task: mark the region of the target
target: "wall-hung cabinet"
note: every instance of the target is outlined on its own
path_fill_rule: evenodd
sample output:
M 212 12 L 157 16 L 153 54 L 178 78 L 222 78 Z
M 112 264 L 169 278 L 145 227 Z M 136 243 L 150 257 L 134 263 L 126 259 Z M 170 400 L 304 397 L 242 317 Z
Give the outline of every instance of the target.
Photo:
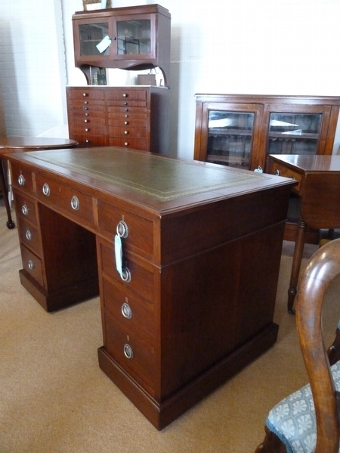
M 159 5 L 148 5 L 105 9 L 94 11 L 84 11 L 76 12 L 73 16 L 73 26 L 74 46 L 75 66 L 80 68 L 84 73 L 89 83 L 91 83 L 91 68 L 149 69 L 158 67 L 162 70 L 164 78 L 164 85 L 168 85 L 170 58 L 171 16 L 168 10 Z
M 331 154 L 333 147 L 340 105 L 340 97 L 278 96 L 196 94 L 196 117 L 194 159 L 212 162 L 235 167 L 254 170 L 259 167 L 265 169 L 267 154 Z

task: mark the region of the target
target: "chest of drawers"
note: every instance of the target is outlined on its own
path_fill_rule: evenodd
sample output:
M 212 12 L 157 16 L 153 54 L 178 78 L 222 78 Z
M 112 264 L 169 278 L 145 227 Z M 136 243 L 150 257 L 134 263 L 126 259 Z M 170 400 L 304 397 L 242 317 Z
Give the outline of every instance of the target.
M 69 133 L 70 137 L 77 137 L 76 139 L 82 146 L 104 146 L 108 145 L 161 153 L 166 154 L 168 150 L 169 129 L 169 119 L 168 115 L 169 107 L 169 89 L 164 87 L 142 86 L 110 87 L 87 86 L 85 87 L 67 87 L 67 102 Z
M 104 147 L 9 155 L 13 171 L 13 179 L 23 264 L 20 274 L 22 284 L 48 312 L 93 296 L 99 290 L 102 314 L 103 346 L 98 350 L 99 366 L 158 430 L 163 428 L 276 342 L 278 328 L 273 319 L 282 240 L 290 190 L 294 183 L 290 179 L 222 167 L 210 164 L 172 159 L 141 151 L 132 151 L 116 147 Z M 123 245 L 121 274 L 117 270 L 116 237 L 119 233 Z M 26 236 L 28 228 L 36 239 L 30 242 Z M 38 260 L 33 272 L 28 263 L 34 259 Z

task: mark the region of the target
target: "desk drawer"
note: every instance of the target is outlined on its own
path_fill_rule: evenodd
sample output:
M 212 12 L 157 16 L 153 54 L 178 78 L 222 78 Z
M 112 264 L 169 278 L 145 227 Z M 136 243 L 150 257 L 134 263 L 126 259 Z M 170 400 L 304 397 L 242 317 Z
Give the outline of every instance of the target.
M 104 277 L 102 280 L 103 288 L 103 292 L 102 296 L 104 304 L 104 308 L 105 314 L 107 314 L 119 324 L 123 329 L 132 331 L 142 337 L 151 344 L 154 344 L 155 332 L 155 312 L 153 304 L 118 284 L 111 281 Z
M 131 254 L 125 253 L 124 260 L 125 258 L 124 265 L 129 269 L 131 276 L 131 280 L 127 282 L 122 280 L 116 268 L 114 252 L 114 245 L 106 245 L 100 241 L 99 244 L 100 270 L 107 274 L 108 276 L 112 277 L 121 289 L 121 291 L 125 291 L 125 288 L 137 294 L 141 297 L 152 302 L 154 301 L 155 277 L 156 279 L 157 268 L 153 266 L 149 263 L 136 257 Z
M 118 89 L 110 90 L 106 91 L 106 101 L 110 101 L 114 100 L 115 101 L 119 100 L 128 101 L 136 100 L 141 101 L 146 101 L 147 99 L 147 91 L 144 89 L 132 89 L 134 90 L 122 88 L 124 89 Z
M 123 220 L 126 224 L 128 228 L 128 235 L 126 239 L 123 239 L 126 250 L 136 250 L 141 254 L 149 258 L 153 257 L 154 240 L 153 237 L 153 222 L 144 218 L 138 216 L 118 207 L 98 200 L 98 224 L 100 229 L 106 231 L 112 240 L 116 233 L 116 229 L 119 222 Z
M 155 348 L 140 337 L 132 330 L 127 330 L 123 329 L 107 314 L 104 320 L 104 346 L 111 357 L 141 385 L 150 393 L 154 395 L 156 372 L 156 365 Z
M 22 217 L 28 220 L 35 225 L 37 225 L 37 210 L 35 201 L 29 197 L 27 197 L 23 194 L 16 191 L 15 192 L 15 202 L 17 215 L 18 217 Z
M 40 174 L 36 174 L 36 185 L 37 197 L 44 203 L 55 206 L 58 211 L 66 213 L 76 220 L 78 218 L 86 221 L 94 225 L 94 218 L 92 197 L 84 194 L 70 187 L 67 187 L 59 183 Z
M 26 221 L 23 217 L 19 216 L 18 219 L 19 226 L 18 224 L 19 236 L 20 242 L 24 244 L 29 248 L 41 256 L 41 246 L 40 235 L 37 227 L 30 223 Z
M 45 286 L 44 282 L 43 273 L 43 269 L 41 260 L 33 253 L 29 250 L 24 246 L 24 245 L 20 244 L 23 267 L 23 269 L 36 281 L 42 286 Z
M 290 178 L 295 180 L 299 183 L 291 189 L 295 191 L 295 192 L 299 193 L 301 189 L 301 182 L 303 177 L 302 174 L 295 171 L 288 167 L 280 165 L 275 162 L 272 162 L 269 170 L 271 174 L 276 174 L 280 176 Z
M 31 171 L 30 171 L 26 169 L 22 169 L 19 165 L 12 163 L 11 164 L 12 182 L 12 186 L 21 190 L 27 193 L 32 193 L 34 192 L 33 187 L 33 182 L 32 175 Z

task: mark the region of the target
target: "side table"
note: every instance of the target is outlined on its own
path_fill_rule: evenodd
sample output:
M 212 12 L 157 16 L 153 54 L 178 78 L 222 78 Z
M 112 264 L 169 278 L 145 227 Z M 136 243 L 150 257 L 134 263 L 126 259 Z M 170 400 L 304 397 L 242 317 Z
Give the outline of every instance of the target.
M 305 240 L 306 230 L 307 226 L 313 229 L 331 229 L 340 227 L 340 156 L 336 155 L 269 155 L 267 163 L 267 172 L 294 179 L 297 183 L 292 189 L 299 197 L 301 201 L 300 216 L 297 235 L 295 245 L 288 297 L 288 312 L 294 313 L 293 307 L 295 298 Z
M 9 153 L 18 152 L 22 152 L 40 150 L 47 150 L 67 148 L 72 148 L 77 146 L 78 142 L 68 139 L 40 137 L 6 137 L 0 137 L 0 185 L 3 195 L 8 219 L 6 224 L 9 229 L 13 229 L 15 226 L 11 216 L 11 210 L 8 197 L 8 189 L 6 183 L 3 164 L 3 160 L 2 156 Z

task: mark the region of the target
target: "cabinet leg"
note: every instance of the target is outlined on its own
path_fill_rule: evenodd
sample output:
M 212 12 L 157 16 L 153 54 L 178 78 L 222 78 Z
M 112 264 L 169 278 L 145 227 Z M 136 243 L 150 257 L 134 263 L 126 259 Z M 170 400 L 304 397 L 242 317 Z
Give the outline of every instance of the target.
M 297 290 L 297 287 L 300 270 L 302 257 L 304 246 L 306 229 L 306 225 L 300 217 L 298 228 L 294 251 L 292 267 L 290 282 L 288 293 L 288 312 L 291 314 L 295 314 L 295 310 L 293 308 L 295 298 Z

